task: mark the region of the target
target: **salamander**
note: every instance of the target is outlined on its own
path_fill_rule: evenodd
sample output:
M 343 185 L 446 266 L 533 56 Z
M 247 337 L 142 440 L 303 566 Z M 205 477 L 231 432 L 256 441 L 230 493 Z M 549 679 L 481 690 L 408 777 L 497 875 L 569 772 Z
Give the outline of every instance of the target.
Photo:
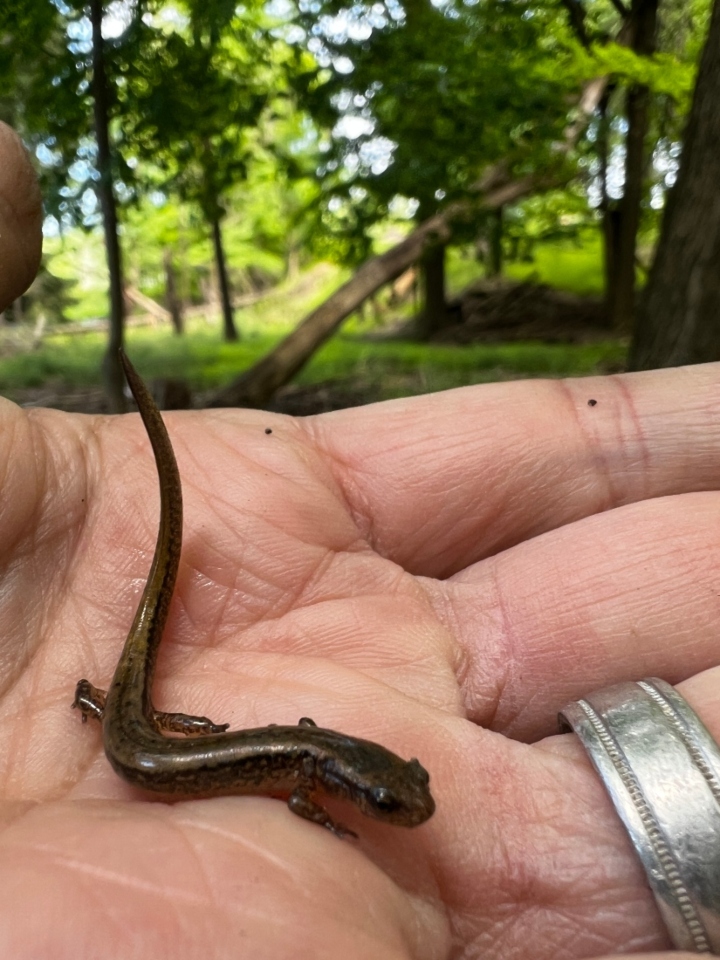
M 348 800 L 366 815 L 388 824 L 411 827 L 425 823 L 435 810 L 427 772 L 417 759 L 406 761 L 379 744 L 320 727 L 306 716 L 296 725 L 277 725 L 227 732 L 228 724 L 215 724 L 206 717 L 156 711 L 152 702 L 153 675 L 180 561 L 183 519 L 181 482 L 175 455 L 163 420 L 149 390 L 123 351 L 119 356 L 152 446 L 160 484 L 160 524 L 150 573 L 109 689 L 105 692 L 84 679 L 78 681 L 73 706 L 79 709 L 84 723 L 89 717 L 101 721 L 104 752 L 115 771 L 130 784 L 170 799 L 236 794 L 253 794 L 285 798 L 292 813 L 326 827 L 339 836 L 355 835 L 350 829 L 333 820 L 321 802 L 323 796 Z M 167 732 L 186 734 L 186 738 L 167 736 Z

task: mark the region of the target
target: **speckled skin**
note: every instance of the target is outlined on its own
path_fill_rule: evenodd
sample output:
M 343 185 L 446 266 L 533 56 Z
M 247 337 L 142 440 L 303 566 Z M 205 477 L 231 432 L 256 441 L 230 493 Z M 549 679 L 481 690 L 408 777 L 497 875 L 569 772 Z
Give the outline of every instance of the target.
M 130 783 L 168 798 L 201 797 L 225 794 L 252 794 L 286 797 L 292 811 L 343 836 L 353 832 L 333 821 L 317 799 L 320 794 L 352 801 L 364 814 L 390 824 L 411 827 L 425 822 L 435 810 L 427 773 L 417 760 L 405 761 L 380 745 L 318 727 L 306 717 L 296 726 L 272 726 L 228 733 L 225 725 L 216 725 L 206 718 L 157 712 L 152 705 L 151 690 L 157 654 L 178 570 L 182 535 L 182 492 L 176 460 L 164 423 L 149 391 L 123 352 L 120 359 L 153 447 L 160 482 L 161 508 L 158 537 L 151 570 L 136 614 L 108 692 L 100 691 L 86 680 L 79 681 L 73 706 L 80 708 L 84 722 L 88 716 L 101 721 L 105 753 L 116 772 Z M 191 739 L 164 736 L 162 729 L 193 735 Z

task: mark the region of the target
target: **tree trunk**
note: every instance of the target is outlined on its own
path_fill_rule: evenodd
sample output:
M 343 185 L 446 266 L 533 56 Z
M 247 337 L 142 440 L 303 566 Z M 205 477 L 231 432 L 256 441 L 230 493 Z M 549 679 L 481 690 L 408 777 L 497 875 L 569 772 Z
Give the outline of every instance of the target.
M 634 85 L 627 90 L 626 113 L 628 128 L 626 139 L 625 178 L 623 197 L 617 209 L 615 225 L 611 224 L 614 245 L 610 253 L 612 287 L 609 297 L 610 319 L 615 329 L 624 332 L 631 330 L 635 309 L 636 278 L 635 269 L 635 250 L 640 219 L 645 169 L 645 143 L 649 122 L 650 91 L 646 85 Z M 648 56 L 655 51 L 658 0 L 633 0 L 631 15 L 633 26 L 632 48 L 636 53 Z M 610 209 L 611 220 L 614 211 Z
M 415 334 L 419 340 L 426 340 L 447 325 L 447 306 L 445 288 L 445 260 L 446 246 L 441 243 L 435 243 L 428 246 L 420 261 L 423 290 L 423 307 L 415 322 Z
M 637 233 L 639 228 L 645 168 L 644 143 L 648 127 L 649 89 L 644 86 L 635 86 L 627 91 L 627 112 L 628 131 L 626 141 L 625 181 L 623 197 L 616 215 L 614 262 L 614 293 L 612 297 L 610 319 L 615 331 L 627 332 L 631 329 L 635 310 L 636 283 L 635 260 Z
M 587 33 L 585 25 L 585 17 L 586 13 L 581 0 L 561 0 L 562 4 L 566 9 L 570 25 L 582 45 L 587 49 L 590 47 L 590 40 Z
M 238 342 L 239 336 L 234 320 L 230 289 L 222 240 L 219 215 L 215 215 L 212 219 L 212 234 L 223 319 L 223 326 L 224 338 L 226 342 Z
M 600 169 L 600 184 L 601 194 L 599 207 L 602 217 L 604 288 L 605 304 L 608 317 L 614 316 L 613 298 L 616 289 L 617 235 L 618 220 L 616 208 L 608 193 L 608 177 L 610 146 L 609 141 L 610 125 L 608 115 L 609 99 L 613 89 L 610 83 L 598 106 L 599 118 L 597 146 Z
M 498 209 L 490 213 L 488 225 L 488 256 L 487 273 L 488 277 L 495 278 L 500 276 L 502 272 L 503 261 L 502 250 L 503 228 L 503 208 L 498 206 Z
M 170 313 L 171 320 L 174 330 L 177 335 L 182 335 L 184 332 L 184 321 L 182 309 L 182 305 L 177 293 L 177 287 L 172 254 L 169 248 L 166 248 L 163 253 L 163 266 L 165 275 L 166 289 L 166 306 Z
M 630 369 L 647 369 L 720 359 L 720 325 L 717 320 L 720 309 L 720 139 L 720 0 L 715 0 L 708 36 L 701 60 L 677 180 L 668 198 L 656 255 L 640 307 L 630 352 Z
M 121 249 L 119 242 L 116 204 L 114 195 L 108 122 L 108 90 L 105 66 L 105 50 L 101 30 L 103 11 L 103 0 L 90 0 L 93 45 L 92 50 L 93 73 L 92 86 L 94 121 L 97 144 L 97 167 L 99 176 L 97 191 L 103 218 L 106 252 L 109 275 L 110 323 L 108 346 L 102 362 L 102 371 L 105 389 L 111 412 L 120 413 L 127 409 L 123 390 L 124 379 L 119 359 L 119 350 L 123 346 L 124 308 Z

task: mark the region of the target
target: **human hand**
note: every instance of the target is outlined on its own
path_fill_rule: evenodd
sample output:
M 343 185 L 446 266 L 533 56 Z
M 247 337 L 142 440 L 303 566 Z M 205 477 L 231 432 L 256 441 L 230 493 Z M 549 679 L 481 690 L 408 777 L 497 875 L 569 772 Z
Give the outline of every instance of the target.
M 82 417 L 0 404 L 0 459 L 6 466 L 0 503 L 0 603 L 2 831 L 0 835 L 0 956 L 73 957 L 433 958 L 501 954 L 578 957 L 667 948 L 668 942 L 635 854 L 575 736 L 554 734 L 557 710 L 569 700 L 619 680 L 656 674 L 678 684 L 714 734 L 720 736 L 715 647 L 718 479 L 717 365 L 620 377 L 491 385 L 299 420 L 239 409 L 166 415 L 184 484 L 186 525 L 181 573 L 161 651 L 154 700 L 158 708 L 205 714 L 236 729 L 311 716 L 321 725 L 377 741 L 428 768 L 438 812 L 414 831 L 382 826 L 344 806 L 332 808 L 361 838 L 350 843 L 295 817 L 276 799 L 232 797 L 173 804 L 146 802 L 114 775 L 102 754 L 98 727 L 82 727 L 69 706 L 78 677 L 108 684 L 150 564 L 157 523 L 157 479 L 139 417 Z
M 0 121 L 0 313 L 30 285 L 39 266 L 42 248 L 42 205 L 40 193 L 32 167 L 19 138 L 8 126 Z

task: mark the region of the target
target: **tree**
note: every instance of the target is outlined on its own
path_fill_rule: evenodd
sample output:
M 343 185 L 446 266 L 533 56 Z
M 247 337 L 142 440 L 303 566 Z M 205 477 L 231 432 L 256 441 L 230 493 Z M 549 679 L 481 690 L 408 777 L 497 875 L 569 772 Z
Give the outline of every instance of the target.
M 20 11 L 1 11 L 0 22 L 0 81 L 10 91 L 22 80 L 22 96 L 13 103 L 12 96 L 0 97 L 0 113 L 16 106 L 13 118 L 27 141 L 42 153 L 48 213 L 54 213 L 63 224 L 95 225 L 96 217 L 88 213 L 87 190 L 96 194 L 104 225 L 110 283 L 110 336 L 103 369 L 112 410 L 124 408 L 118 353 L 123 337 L 123 293 L 122 258 L 118 234 L 118 195 L 127 203 L 145 189 L 158 187 L 157 166 L 164 163 L 179 194 L 200 204 L 210 227 L 223 306 L 226 339 L 236 339 L 221 227 L 224 193 L 243 173 L 251 147 L 247 136 L 268 100 L 268 70 L 259 52 L 264 34 L 248 10 L 236 21 L 235 4 L 222 0 L 186 0 L 175 7 L 170 21 L 162 19 L 162 0 L 141 0 L 114 12 L 127 22 L 114 21 L 115 38 L 103 38 L 104 0 L 74 0 L 59 5 L 49 0 L 27 0 Z M 40 54 L 30 60 L 19 55 L 31 47 Z M 137 165 L 138 156 L 155 162 Z
M 92 30 L 92 79 L 91 83 L 93 107 L 94 127 L 97 150 L 96 164 L 98 175 L 97 194 L 102 212 L 109 277 L 110 297 L 110 316 L 108 344 L 102 365 L 106 392 L 113 412 L 123 412 L 126 407 L 123 389 L 124 380 L 119 361 L 119 352 L 123 345 L 124 306 L 122 259 L 118 228 L 117 208 L 113 187 L 113 164 L 109 130 L 110 118 L 110 89 L 106 66 L 105 42 L 102 34 L 103 0 L 91 0 L 90 6 Z
M 566 99 L 577 87 L 570 33 L 556 10 L 538 3 L 501 3 L 485 0 L 473 5 L 453 0 L 443 5 L 417 0 L 362 14 L 359 7 L 343 11 L 344 28 L 335 28 L 329 16 L 339 4 L 326 0 L 319 13 L 308 14 L 301 20 L 316 46 L 322 37 L 321 58 L 335 66 L 307 79 L 300 99 L 321 126 L 334 131 L 321 169 L 327 209 L 352 207 L 355 216 L 345 221 L 356 234 L 365 234 L 372 223 L 387 216 L 389 204 L 398 195 L 414 199 L 417 206 L 416 221 L 421 224 L 452 203 L 470 196 L 486 168 L 502 159 L 507 176 L 524 175 L 557 165 L 553 144 L 560 140 L 567 120 Z M 444 252 L 438 244 L 423 257 L 425 306 L 418 331 L 428 337 L 444 320 Z M 465 227 L 467 240 L 473 238 L 479 226 L 470 220 Z
M 210 17 L 205 6 L 191 7 L 188 27 L 161 31 L 145 20 L 133 24 L 138 44 L 146 54 L 140 59 L 125 59 L 120 68 L 124 83 L 119 95 L 127 119 L 122 131 L 122 148 L 127 158 L 142 159 L 151 182 L 158 186 L 158 171 L 162 174 L 160 186 L 199 206 L 210 228 L 222 309 L 225 340 L 237 340 L 222 228 L 227 191 L 245 175 L 255 147 L 253 133 L 272 96 L 279 72 L 269 61 L 273 41 L 261 28 L 259 12 L 245 6 L 241 17 L 235 18 L 233 5 L 224 4 Z
M 697 44 L 704 34 L 707 6 L 706 0 L 664 0 L 660 10 L 658 0 L 613 0 L 613 23 L 606 14 L 599 16 L 604 5 L 580 0 L 562 0 L 575 33 L 588 57 L 588 70 L 603 66 L 610 80 L 586 145 L 591 168 L 599 184 L 604 244 L 605 292 L 608 315 L 617 331 L 631 330 L 636 304 L 636 247 L 639 234 L 654 227 L 656 217 L 649 201 L 651 195 L 664 188 L 665 173 L 654 166 L 650 142 L 661 149 L 678 140 L 689 101 L 698 53 Z
M 624 184 L 622 199 L 612 209 L 608 203 L 606 191 L 604 198 L 606 220 L 605 239 L 606 243 L 607 279 L 606 299 L 610 319 L 616 330 L 630 330 L 635 312 L 636 288 L 636 245 L 641 216 L 641 207 L 646 184 L 647 154 L 646 140 L 650 121 L 651 91 L 648 85 L 636 82 L 628 84 L 625 100 L 627 131 L 625 142 Z M 647 57 L 655 51 L 656 43 L 658 0 L 632 0 L 632 5 L 626 16 L 630 46 L 635 53 Z
M 41 149 L 46 161 L 43 167 L 46 205 L 64 223 L 88 221 L 83 207 L 86 190 L 93 189 L 101 209 L 105 233 L 110 293 L 110 333 L 102 370 L 111 411 L 121 412 L 125 407 L 122 376 L 117 353 L 122 344 L 124 315 L 122 266 L 114 185 L 119 174 L 109 129 L 114 115 L 112 57 L 107 56 L 108 41 L 102 35 L 104 9 L 102 0 L 91 0 L 89 8 L 80 0 L 59 4 L 44 0 L 28 0 L 20 12 L 4 14 L 0 29 L 8 39 L 0 65 L 0 73 L 10 85 L 19 82 L 23 97 L 12 112 L 22 135 L 36 150 Z M 29 59 L 24 52 L 32 48 L 40 54 Z M 121 39 L 112 42 L 116 51 L 125 42 Z M 135 15 L 141 15 L 141 3 L 135 10 Z
M 336 130 L 323 179 L 329 199 L 360 187 L 375 199 L 379 218 L 396 192 L 419 201 L 417 219 L 423 221 L 469 190 L 483 166 L 503 160 L 512 174 L 525 174 L 555 165 L 554 144 L 566 119 L 566 107 L 581 79 L 604 73 L 611 79 L 604 105 L 606 123 L 596 123 L 577 155 L 596 175 L 624 152 L 624 185 L 621 197 L 604 195 L 608 308 L 618 327 L 628 330 L 635 304 L 635 253 L 638 231 L 655 217 L 648 203 L 653 174 L 647 132 L 668 136 L 668 116 L 682 112 L 688 57 L 678 19 L 702 20 L 702 2 L 664 0 L 662 29 L 657 30 L 657 0 L 616 0 L 611 4 L 594 0 L 567 0 L 551 5 L 527 0 L 511 4 L 482 0 L 472 4 L 409 2 L 384 8 L 385 25 L 369 16 L 370 25 L 336 0 L 326 0 L 322 10 L 346 25 L 343 30 L 316 21 L 313 42 L 321 35 L 335 73 L 327 83 L 316 83 L 314 115 Z M 441 253 L 426 260 L 428 297 L 442 305 Z M 392 162 L 379 172 L 372 163 L 372 143 L 380 138 L 392 144 Z M 349 112 L 366 131 L 342 138 L 343 119 Z M 431 332 L 439 311 L 423 319 L 423 333 Z M 492 246 L 496 253 L 501 249 L 495 229 Z M 658 42 L 664 52 L 657 58 L 651 56 Z
M 431 248 L 440 249 L 456 235 L 460 224 L 477 221 L 477 212 L 497 211 L 532 192 L 566 184 L 575 168 L 563 161 L 571 153 L 606 89 L 607 80 L 603 76 L 586 83 L 580 97 L 560 97 L 550 116 L 541 110 L 539 124 L 551 140 L 518 137 L 517 130 L 506 131 L 505 91 L 492 91 L 497 100 L 494 113 L 500 132 L 488 137 L 488 153 L 471 153 L 475 140 L 474 128 L 466 129 L 459 123 L 466 152 L 455 150 L 455 141 L 432 135 L 437 131 L 427 130 L 426 119 L 437 116 L 430 106 L 433 84 L 421 85 L 415 95 L 402 89 L 402 77 L 414 75 L 412 66 L 401 50 L 385 51 L 377 60 L 393 64 L 389 79 L 397 75 L 404 100 L 395 102 L 390 114 L 400 125 L 417 126 L 416 150 L 431 150 L 429 143 L 449 162 L 451 154 L 458 154 L 445 182 L 454 198 L 449 204 L 437 182 L 428 179 L 424 195 L 429 199 L 431 184 L 435 190 L 434 202 L 444 208 L 427 219 L 394 248 L 381 255 L 368 259 L 352 278 L 311 314 L 260 362 L 213 396 L 211 405 L 261 405 L 303 366 L 310 356 L 365 299 L 423 257 Z M 348 178 L 340 173 L 340 157 L 325 162 L 327 195 L 351 198 L 359 186 L 361 202 L 376 194 L 400 192 L 413 156 L 409 145 L 405 164 L 394 161 L 387 170 L 385 184 L 381 189 L 371 166 L 357 165 L 357 176 Z M 513 105 L 518 119 L 531 88 L 536 85 L 532 73 L 518 69 L 519 85 Z M 329 122 L 328 109 L 338 109 L 337 90 L 313 106 L 314 113 Z M 344 100 L 357 103 L 370 114 L 368 103 L 376 94 L 376 89 L 367 78 L 369 97 L 349 91 Z M 491 154 L 490 143 L 497 154 L 503 145 L 509 153 L 483 171 L 483 159 Z M 561 111 L 565 127 L 558 131 L 556 118 Z M 478 99 L 490 82 L 478 84 Z M 355 144 L 354 153 L 362 158 L 362 145 Z M 496 59 L 506 60 L 505 51 L 495 52 Z M 378 128 L 372 124 L 366 135 L 369 139 Z M 446 60 L 453 62 L 451 44 Z M 424 176 L 423 165 L 418 163 L 419 175 Z M 451 86 L 448 97 L 452 100 L 455 92 Z M 442 162 L 434 172 L 441 176 Z M 394 69 L 401 61 L 404 70 Z M 354 152 L 345 144 L 349 157 Z M 383 207 L 377 202 L 378 217 Z M 570 120 L 566 110 L 570 99 Z M 550 72 L 558 73 L 555 63 Z
M 354 276 L 309 315 L 264 358 L 210 398 L 207 406 L 263 406 L 276 390 L 298 372 L 323 342 L 337 329 L 339 325 L 379 288 L 397 277 L 420 259 L 430 246 L 449 243 L 455 221 L 464 219 L 473 208 L 472 204 L 458 201 L 419 226 L 397 245 L 384 253 L 369 259 Z M 559 185 L 568 174 L 556 171 L 553 177 L 549 172 L 508 180 L 506 171 L 500 165 L 486 173 L 482 181 L 476 185 L 475 203 L 483 210 L 497 210 L 532 191 Z M 565 150 L 573 145 L 582 128 L 580 117 L 587 119 L 594 111 L 605 87 L 605 80 L 596 80 L 586 86 L 579 104 L 579 114 L 565 132 Z
M 630 354 L 630 369 L 644 369 L 720 359 L 720 325 L 717 318 L 720 305 L 720 139 L 720 2 L 715 1 L 708 34 L 701 60 L 676 183 L 669 196 L 664 215 L 660 238 L 634 331 Z

